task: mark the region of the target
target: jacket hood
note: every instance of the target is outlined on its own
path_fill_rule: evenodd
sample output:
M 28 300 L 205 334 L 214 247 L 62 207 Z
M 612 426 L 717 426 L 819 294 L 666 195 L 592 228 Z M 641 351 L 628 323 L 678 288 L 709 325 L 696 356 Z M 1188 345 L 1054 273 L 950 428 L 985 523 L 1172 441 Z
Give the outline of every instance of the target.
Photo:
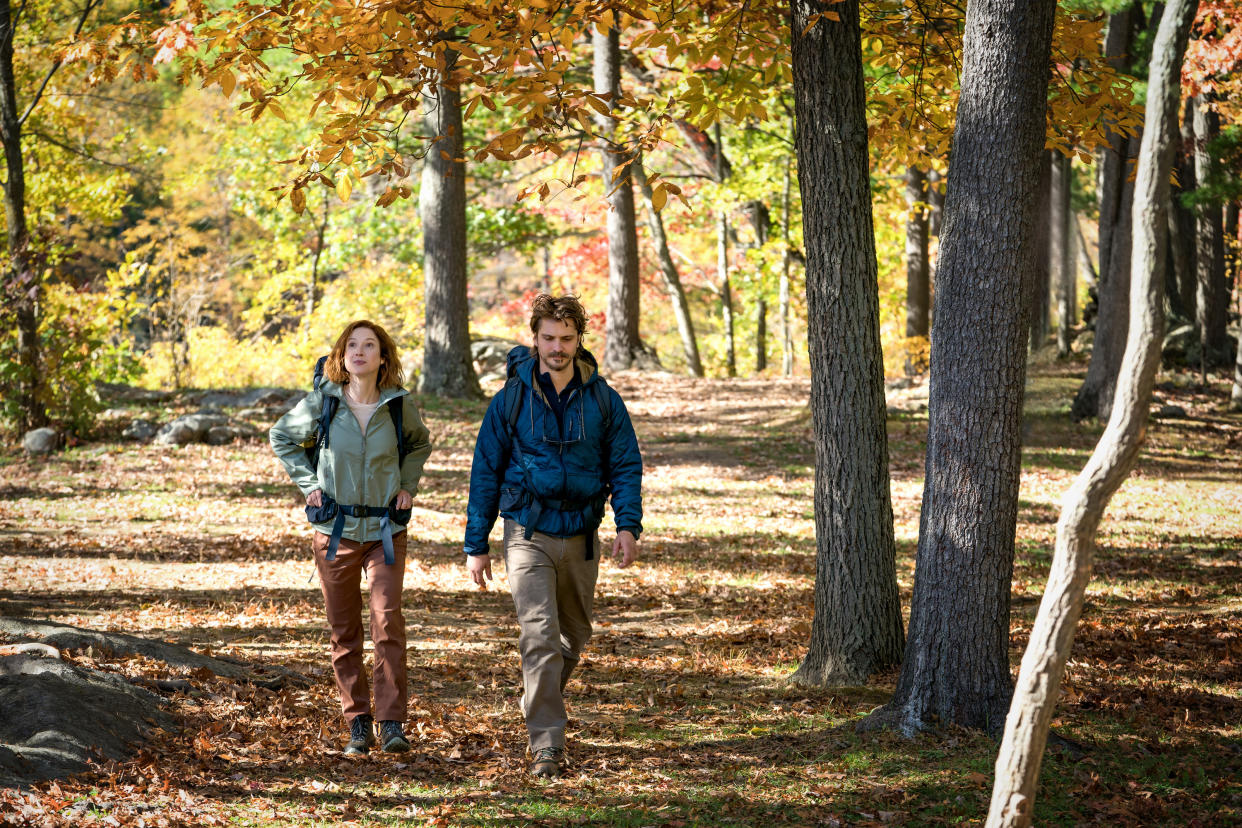
M 534 370 L 538 361 L 530 346 L 520 345 L 511 349 L 507 357 L 507 377 L 517 376 L 525 385 L 534 388 Z M 575 363 L 582 378 L 584 386 L 595 380 L 599 376 L 597 360 L 585 347 L 580 346 L 575 358 Z

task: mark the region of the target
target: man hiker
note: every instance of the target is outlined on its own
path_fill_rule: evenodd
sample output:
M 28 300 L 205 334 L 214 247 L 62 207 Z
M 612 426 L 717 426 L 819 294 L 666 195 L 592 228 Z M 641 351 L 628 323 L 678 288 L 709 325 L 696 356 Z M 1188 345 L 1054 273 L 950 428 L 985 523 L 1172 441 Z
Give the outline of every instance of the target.
M 617 531 L 612 553 L 623 568 L 635 561 L 642 514 L 641 490 L 642 462 L 635 433 L 621 397 L 599 375 L 594 357 L 581 345 L 588 318 L 576 296 L 536 296 L 530 321 L 534 346 L 513 348 L 508 357 L 508 381 L 490 403 L 478 434 L 472 467 L 464 548 L 471 577 L 482 588 L 492 577 L 487 538 L 499 513 L 504 519 L 503 555 L 520 628 L 519 642 L 524 688 L 522 703 L 533 761 L 530 772 L 537 777 L 559 778 L 565 766 L 566 709 L 562 693 L 591 633 L 591 619 L 600 558 L 597 532 L 610 495 Z

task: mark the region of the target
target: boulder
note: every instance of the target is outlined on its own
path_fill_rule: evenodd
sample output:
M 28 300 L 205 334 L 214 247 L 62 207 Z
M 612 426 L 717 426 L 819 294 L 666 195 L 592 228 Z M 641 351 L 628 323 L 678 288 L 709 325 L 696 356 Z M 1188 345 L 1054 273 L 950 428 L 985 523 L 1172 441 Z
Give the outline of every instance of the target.
M 122 432 L 122 438 L 143 442 L 149 441 L 156 434 L 159 429 L 156 423 L 150 420 L 142 419 L 135 419 Z
M 211 445 L 222 445 L 231 443 L 238 439 L 244 439 L 253 435 L 250 430 L 241 428 L 233 425 L 221 425 L 210 428 L 205 436 L 204 441 Z
M 44 455 L 49 454 L 58 449 L 61 443 L 61 435 L 55 429 L 48 427 L 42 427 L 27 432 L 23 437 L 22 443 L 23 449 L 27 454 Z
M 204 441 L 209 431 L 218 426 L 225 426 L 229 424 L 228 418 L 218 414 L 200 412 L 182 416 L 165 425 L 158 433 L 155 438 L 155 443 L 159 445 L 185 445 L 191 443 Z

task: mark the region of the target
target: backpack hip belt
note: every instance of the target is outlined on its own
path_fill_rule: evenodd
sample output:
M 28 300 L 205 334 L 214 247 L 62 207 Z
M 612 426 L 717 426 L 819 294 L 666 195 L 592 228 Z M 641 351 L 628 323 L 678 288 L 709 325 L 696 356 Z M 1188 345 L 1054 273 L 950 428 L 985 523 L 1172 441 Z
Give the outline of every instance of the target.
M 523 536 L 527 541 L 532 538 L 534 530 L 544 509 L 551 509 L 564 512 L 582 512 L 584 520 L 584 532 L 587 537 L 585 559 L 590 560 L 594 559 L 598 540 L 597 531 L 602 521 L 607 494 L 606 489 L 594 497 L 586 500 L 566 500 L 551 498 L 541 498 L 524 489 L 524 505 L 529 505 L 527 524 L 523 528 Z
M 396 509 L 393 504 L 383 507 L 339 504 L 323 493 L 323 504 L 319 507 L 306 506 L 308 520 L 313 523 L 322 523 L 332 520 L 332 529 L 325 557 L 325 561 L 334 561 L 343 532 L 345 517 L 363 518 L 370 517 L 380 517 L 381 542 L 384 552 L 384 560 L 387 565 L 395 564 L 392 526 L 394 517 L 402 526 L 409 521 L 411 509 Z

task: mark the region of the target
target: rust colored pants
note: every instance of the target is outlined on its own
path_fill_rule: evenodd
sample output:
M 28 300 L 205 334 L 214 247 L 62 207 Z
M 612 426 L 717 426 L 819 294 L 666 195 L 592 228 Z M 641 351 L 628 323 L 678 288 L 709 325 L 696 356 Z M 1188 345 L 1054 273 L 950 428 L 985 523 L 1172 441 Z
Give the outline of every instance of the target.
M 324 560 L 330 537 L 316 531 L 313 541 L 314 556 L 321 583 L 331 637 L 333 667 L 344 715 L 348 721 L 358 715 L 372 712 L 369 688 L 363 661 L 363 643 L 361 575 L 365 568 L 369 584 L 370 633 L 374 648 L 375 719 L 404 722 L 406 718 L 408 691 L 405 655 L 406 631 L 401 606 L 407 535 L 405 531 L 393 536 L 395 565 L 384 564 L 384 552 L 380 541 L 360 542 L 342 538 L 334 561 Z

